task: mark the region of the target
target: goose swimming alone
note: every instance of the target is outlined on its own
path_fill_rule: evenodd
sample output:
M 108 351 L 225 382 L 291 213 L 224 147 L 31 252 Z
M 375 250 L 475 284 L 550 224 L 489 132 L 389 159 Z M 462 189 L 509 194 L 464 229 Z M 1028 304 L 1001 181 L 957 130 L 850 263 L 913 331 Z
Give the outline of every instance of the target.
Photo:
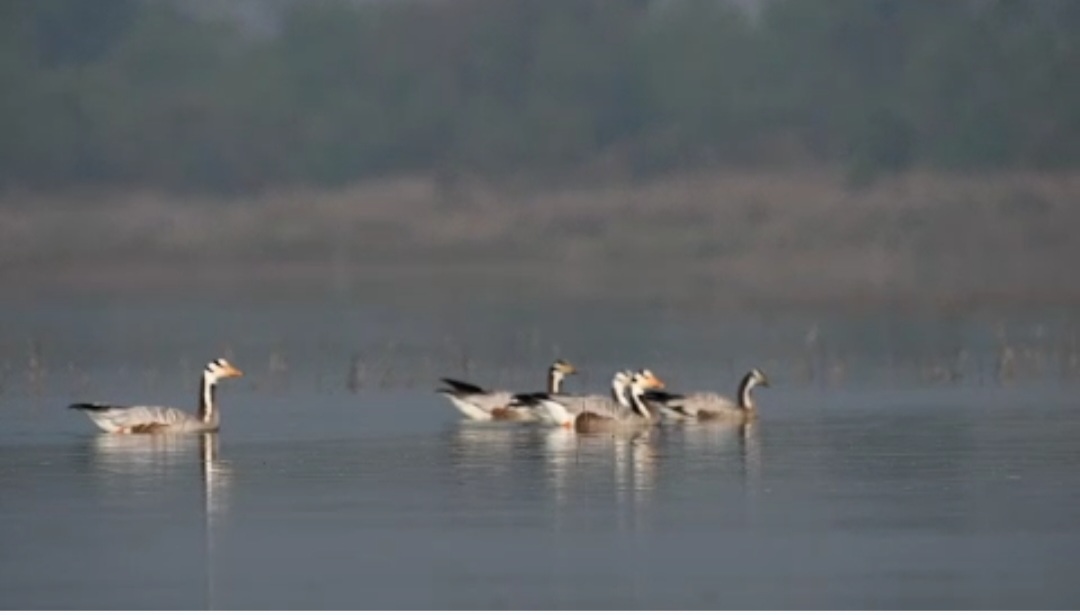
M 695 418 L 699 420 L 723 420 L 747 422 L 756 419 L 757 409 L 751 393 L 755 386 L 769 387 L 768 377 L 760 370 L 755 368 L 746 374 L 740 382 L 736 401 L 713 392 L 699 392 L 680 394 L 654 390 L 647 391 L 643 396 L 643 401 L 661 412 L 665 416 L 678 419 Z
M 162 406 L 120 406 L 96 403 L 72 403 L 69 408 L 83 411 L 103 432 L 115 434 L 199 433 L 211 433 L 219 431 L 220 417 L 215 398 L 216 384 L 223 379 L 239 377 L 244 374 L 222 357 L 206 364 L 200 385 L 197 415 L 174 408 Z
M 515 393 L 504 390 L 487 390 L 474 384 L 449 378 L 442 378 L 441 381 L 450 387 L 436 390 L 447 397 L 460 412 L 470 419 L 483 421 L 500 420 L 534 420 L 532 412 L 525 408 L 511 406 Z M 566 360 L 558 359 L 548 368 L 547 387 L 547 394 L 560 394 L 563 380 L 568 376 L 577 373 L 576 368 Z

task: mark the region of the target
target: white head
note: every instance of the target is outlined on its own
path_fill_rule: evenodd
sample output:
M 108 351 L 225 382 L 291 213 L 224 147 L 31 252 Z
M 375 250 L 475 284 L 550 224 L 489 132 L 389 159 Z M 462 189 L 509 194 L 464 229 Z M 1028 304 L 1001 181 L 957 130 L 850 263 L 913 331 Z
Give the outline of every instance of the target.
M 578 369 L 569 362 L 558 358 L 549 369 L 549 380 L 548 385 L 549 389 L 549 393 L 558 393 L 561 389 L 561 384 L 566 376 L 576 374 Z
M 642 369 L 633 374 L 630 384 L 633 394 L 638 395 L 649 389 L 662 389 L 666 386 L 664 382 L 648 369 Z
M 612 388 L 616 390 L 621 390 L 626 388 L 630 383 L 632 378 L 632 374 L 628 369 L 623 371 L 619 371 L 614 374 L 612 381 Z
M 206 422 L 216 422 L 217 416 L 214 400 L 217 381 L 221 379 L 239 377 L 243 375 L 242 371 L 236 368 L 224 358 L 219 358 L 208 363 L 204 369 L 199 399 L 199 418 Z
M 753 368 L 748 375 L 751 386 L 762 386 L 768 388 L 769 386 L 769 382 L 767 377 L 759 368 Z
M 238 377 L 242 376 L 243 372 L 223 358 L 218 358 L 208 363 L 205 367 L 203 377 L 206 384 L 213 384 L 222 379 Z

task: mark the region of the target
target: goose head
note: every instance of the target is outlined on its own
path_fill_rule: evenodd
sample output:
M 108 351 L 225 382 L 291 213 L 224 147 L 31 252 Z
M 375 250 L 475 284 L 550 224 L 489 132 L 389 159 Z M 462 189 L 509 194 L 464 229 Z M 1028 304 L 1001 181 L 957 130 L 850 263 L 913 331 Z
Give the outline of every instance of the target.
M 556 393 L 560 391 L 560 386 L 565 377 L 577 373 L 576 367 L 569 362 L 562 359 L 555 360 L 549 369 L 549 392 Z
M 646 390 L 653 389 L 662 389 L 666 386 L 664 382 L 648 369 L 643 369 L 634 373 L 632 377 L 630 386 L 631 406 L 633 410 L 643 418 L 651 421 L 655 418 L 653 413 L 642 399 Z
M 204 370 L 204 378 L 208 384 L 216 383 L 220 380 L 230 378 L 235 378 L 243 376 L 243 372 L 234 366 L 227 360 L 223 358 L 218 358 L 208 363 Z
M 633 377 L 634 381 L 641 387 L 642 391 L 650 389 L 664 389 L 667 385 L 649 369 L 645 368 L 636 372 Z
M 567 361 L 562 359 L 556 359 L 551 366 L 551 371 L 560 373 L 564 376 L 575 374 L 577 373 L 577 369 L 574 365 Z
M 769 389 L 770 384 L 766 374 L 758 368 L 753 368 L 748 375 L 748 382 L 750 382 L 752 386 L 761 386 Z
M 611 384 L 613 390 L 621 391 L 631 384 L 633 376 L 629 370 L 625 370 L 623 371 L 617 371 L 614 375 Z
M 633 373 L 630 384 L 632 390 L 637 396 L 650 389 L 664 389 L 667 385 L 649 369 L 643 369 Z
M 738 395 L 740 407 L 749 412 L 753 412 L 756 410 L 754 402 L 751 395 L 751 392 L 755 386 L 770 387 L 767 376 L 759 368 L 754 368 L 744 376 L 739 388 Z

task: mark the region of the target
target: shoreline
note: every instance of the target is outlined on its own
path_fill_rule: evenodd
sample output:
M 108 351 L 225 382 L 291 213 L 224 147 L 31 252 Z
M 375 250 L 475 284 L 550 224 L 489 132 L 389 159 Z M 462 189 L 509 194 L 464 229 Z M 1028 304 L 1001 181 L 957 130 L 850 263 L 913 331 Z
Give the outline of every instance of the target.
M 447 188 L 423 176 L 374 180 L 338 191 L 291 191 L 235 199 L 173 196 L 132 191 L 78 195 L 6 195 L 0 198 L 0 283 L 4 297 L 104 292 L 121 294 L 211 292 L 363 294 L 365 288 L 397 289 L 406 295 L 509 292 L 564 297 L 606 296 L 741 309 L 751 305 L 856 307 L 863 304 L 954 307 L 988 305 L 1080 305 L 1080 280 L 1069 269 L 1080 258 L 1080 242 L 1072 240 L 1070 229 L 1080 228 L 1080 173 L 999 175 L 983 177 L 914 173 L 860 189 L 849 189 L 840 174 L 823 171 L 752 173 L 723 172 L 683 174 L 644 182 L 523 192 L 476 183 Z

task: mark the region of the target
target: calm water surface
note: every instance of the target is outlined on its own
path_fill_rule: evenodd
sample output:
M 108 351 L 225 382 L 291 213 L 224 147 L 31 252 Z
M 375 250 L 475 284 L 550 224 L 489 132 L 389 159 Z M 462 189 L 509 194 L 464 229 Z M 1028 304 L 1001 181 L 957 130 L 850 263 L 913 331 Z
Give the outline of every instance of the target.
M 879 317 L 838 321 L 803 318 L 753 319 L 721 325 L 695 316 L 661 316 L 645 308 L 611 314 L 588 306 L 552 315 L 526 305 L 514 312 L 360 310 L 353 306 L 124 305 L 60 304 L 2 307 L 3 384 L 0 405 L 0 608 L 1078 608 L 1080 602 L 1080 396 L 1061 342 L 1074 332 L 1051 315 L 1037 322 L 1007 321 L 1018 379 L 1001 381 L 1002 340 L 990 321 Z M 771 373 L 776 386 L 759 393 L 763 419 L 751 430 L 674 424 L 634 435 L 581 435 L 525 425 L 464 424 L 447 402 L 430 392 L 438 375 L 468 375 L 484 382 L 534 387 L 555 352 L 579 363 L 587 374 L 570 386 L 600 390 L 613 367 L 650 364 L 675 388 L 731 388 L 741 371 L 757 363 Z M 217 437 L 113 437 L 96 434 L 87 419 L 64 408 L 75 399 L 194 405 L 197 372 L 206 358 L 229 353 L 250 376 L 222 387 L 223 429 Z

